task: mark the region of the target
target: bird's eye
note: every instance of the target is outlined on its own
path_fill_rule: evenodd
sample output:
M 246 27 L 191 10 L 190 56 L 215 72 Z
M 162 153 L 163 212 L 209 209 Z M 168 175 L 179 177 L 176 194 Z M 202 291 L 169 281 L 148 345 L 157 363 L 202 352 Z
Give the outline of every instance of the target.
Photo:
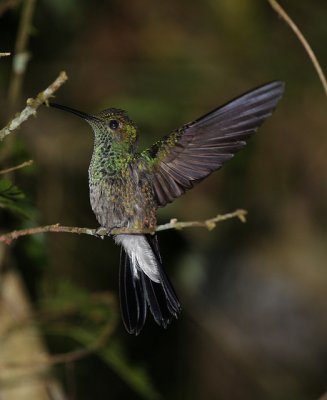
M 116 120 L 110 120 L 108 125 L 110 129 L 115 130 L 119 127 L 119 122 Z

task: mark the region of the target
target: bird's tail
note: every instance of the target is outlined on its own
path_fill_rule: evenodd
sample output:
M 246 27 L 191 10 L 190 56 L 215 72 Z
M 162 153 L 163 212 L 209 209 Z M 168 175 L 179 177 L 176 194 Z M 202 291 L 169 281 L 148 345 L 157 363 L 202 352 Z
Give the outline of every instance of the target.
M 115 236 L 115 241 L 122 245 L 121 249 L 120 272 L 120 302 L 122 314 L 122 318 L 127 331 L 132 334 L 138 335 L 145 323 L 148 307 L 157 324 L 166 328 L 171 321 L 173 317 L 177 318 L 181 308 L 179 301 L 173 288 L 166 274 L 163 269 L 158 244 L 157 237 L 152 235 L 143 235 L 139 234 L 133 235 L 124 234 Z

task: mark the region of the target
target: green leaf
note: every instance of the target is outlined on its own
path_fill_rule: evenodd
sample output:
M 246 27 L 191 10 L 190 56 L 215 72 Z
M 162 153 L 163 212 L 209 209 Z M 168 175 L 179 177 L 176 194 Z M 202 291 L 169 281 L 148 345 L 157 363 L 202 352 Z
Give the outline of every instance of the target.
M 25 195 L 20 189 L 9 181 L 4 179 L 0 179 L 0 208 L 8 209 L 16 214 L 28 218 L 29 214 L 27 205 Z

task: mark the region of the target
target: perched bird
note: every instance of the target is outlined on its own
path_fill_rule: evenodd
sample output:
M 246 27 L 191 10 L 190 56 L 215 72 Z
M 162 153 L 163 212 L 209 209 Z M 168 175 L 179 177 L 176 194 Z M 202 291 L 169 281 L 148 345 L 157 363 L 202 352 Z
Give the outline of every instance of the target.
M 137 140 L 138 130 L 136 125 L 123 110 L 112 108 L 106 109 L 96 115 L 92 115 L 64 106 L 52 103 L 51 106 L 70 112 L 82 118 L 90 124 L 94 133 L 94 148 L 89 170 L 90 203 L 100 225 L 109 233 L 114 228 L 128 228 L 139 231 L 156 227 L 156 209 L 169 203 L 219 168 L 245 146 L 248 139 L 274 110 L 284 91 L 284 84 L 279 81 L 274 81 L 249 92 L 170 133 L 149 148 L 141 152 L 137 151 Z M 115 242 L 121 245 L 120 278 L 120 302 L 123 322 L 127 331 L 132 334 L 138 335 L 144 325 L 149 308 L 157 324 L 166 328 L 173 318 L 177 318 L 181 310 L 180 302 L 163 268 L 156 235 L 146 234 L 119 234 L 114 236 Z

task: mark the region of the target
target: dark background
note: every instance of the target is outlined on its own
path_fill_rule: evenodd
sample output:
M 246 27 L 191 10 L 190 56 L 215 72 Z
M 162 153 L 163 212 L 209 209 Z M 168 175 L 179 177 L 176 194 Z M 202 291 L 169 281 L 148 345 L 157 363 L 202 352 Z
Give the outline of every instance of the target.
M 241 93 L 268 81 L 279 79 L 286 81 L 286 93 L 277 110 L 243 151 L 219 171 L 172 204 L 159 211 L 159 224 L 174 218 L 181 220 L 202 220 L 240 207 L 248 210 L 248 223 L 242 224 L 236 219 L 219 224 L 212 233 L 202 229 L 162 232 L 159 236 L 164 263 L 183 305 L 181 317 L 166 330 L 159 329 L 150 319 L 139 337 L 128 336 L 120 322 L 105 346 L 119 346 L 127 364 L 146 382 L 165 399 L 316 399 L 323 393 L 327 384 L 327 319 L 326 315 L 327 253 L 327 171 L 326 98 L 311 63 L 297 39 L 266 2 L 257 0 L 186 1 L 113 1 L 41 0 L 36 4 L 32 33 L 28 47 L 31 55 L 20 100 L 16 104 L 15 112 L 22 108 L 25 100 L 48 86 L 61 70 L 66 70 L 70 80 L 56 93 L 56 102 L 88 112 L 96 112 L 110 106 L 126 109 L 140 127 L 140 146 L 145 147 L 174 128 L 198 117 Z M 31 170 L 16 173 L 16 183 L 24 189 L 35 208 L 32 219 L 12 221 L 3 215 L 2 230 L 58 222 L 65 225 L 97 227 L 89 205 L 87 171 L 92 149 L 92 134 L 87 124 L 71 115 L 43 107 L 14 136 L 13 158 L 33 158 L 36 164 Z M 74 285 L 87 294 L 110 290 L 117 297 L 119 250 L 112 241 L 67 234 L 50 234 L 37 239 L 23 239 L 12 248 L 13 258 L 24 279 L 37 309 L 45 296 L 56 299 L 58 285 Z M 97 354 L 74 363 L 73 383 L 75 399 L 119 399 L 158 398 L 155 393 L 137 394 L 124 375 Z M 327 5 L 325 0 L 306 2 L 288 0 L 283 3 L 311 43 L 323 67 L 327 64 Z M 21 9 L 20 4 L 0 16 L 0 51 L 13 51 Z M 10 113 L 6 99 L 12 59 L 3 57 L 0 61 L 1 121 L 4 126 Z M 44 334 L 51 353 L 74 349 L 75 341 Z M 54 370 L 69 394 L 72 390 L 63 365 Z

